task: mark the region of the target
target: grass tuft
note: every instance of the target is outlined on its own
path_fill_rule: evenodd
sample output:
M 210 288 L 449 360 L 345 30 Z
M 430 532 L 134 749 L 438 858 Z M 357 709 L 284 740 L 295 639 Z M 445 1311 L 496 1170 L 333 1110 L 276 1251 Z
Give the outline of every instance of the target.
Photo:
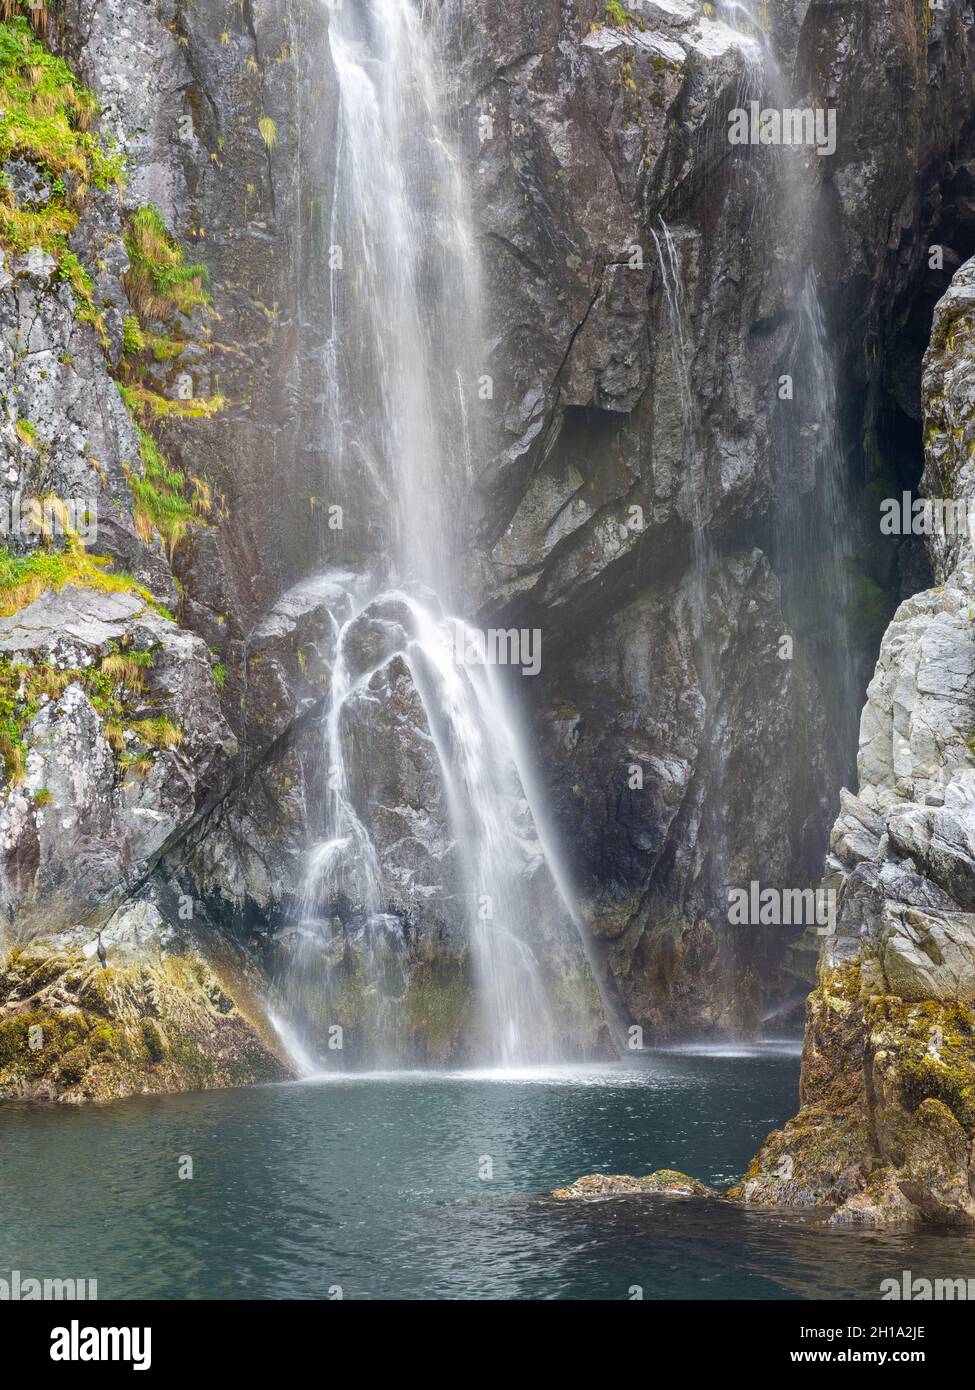
M 168 617 L 172 616 L 155 600 L 150 591 L 128 575 L 111 572 L 112 558 L 89 554 L 77 540 L 70 540 L 64 550 L 38 550 L 26 555 L 14 555 L 7 546 L 0 549 L 0 616 L 11 616 L 33 602 L 47 590 L 59 591 L 69 584 L 106 592 L 128 592 L 136 594 L 149 606 Z
M 45 203 L 18 207 L 10 185 L 0 187 L 0 243 L 18 255 L 37 245 L 63 264 L 68 253 L 67 240 L 77 223 L 79 210 L 90 187 L 121 186 L 124 175 L 123 159 L 113 146 L 90 132 L 98 107 L 95 95 L 77 81 L 65 62 L 49 52 L 37 38 L 20 5 L 0 0 L 0 121 L 0 164 L 18 157 L 35 166 L 51 188 Z
M 130 262 L 124 281 L 129 300 L 139 318 L 168 319 L 175 311 L 189 315 L 197 306 L 209 304 L 207 267 L 201 264 L 186 264 L 181 247 L 168 231 L 159 209 L 148 203 L 142 205 L 129 219 L 125 233 L 125 243 Z

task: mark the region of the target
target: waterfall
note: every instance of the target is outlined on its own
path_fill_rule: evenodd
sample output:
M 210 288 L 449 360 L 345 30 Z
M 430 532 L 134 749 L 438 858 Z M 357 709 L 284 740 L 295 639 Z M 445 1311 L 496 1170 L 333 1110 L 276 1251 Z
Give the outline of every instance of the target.
M 845 459 L 840 433 L 838 392 L 828 327 L 810 251 L 815 180 L 801 162 L 808 151 L 764 145 L 755 150 L 747 146 L 733 155 L 747 162 L 764 233 L 791 309 L 792 335 L 776 374 L 789 374 L 794 382 L 795 400 L 778 405 L 776 495 L 773 513 L 773 547 L 776 570 L 783 582 L 783 606 L 810 659 L 824 674 L 824 694 L 836 738 L 838 765 L 855 751 L 856 679 L 849 632 L 851 533 Z M 703 426 L 693 378 L 694 338 L 682 267 L 681 246 L 662 215 L 651 229 L 669 331 L 670 351 L 683 428 L 687 519 L 691 528 L 690 602 L 701 690 L 706 710 L 706 747 L 701 750 L 709 810 L 699 838 L 707 854 L 704 894 L 720 909 L 732 873 L 728 828 L 732 821 L 722 721 L 723 692 L 713 609 L 720 562 L 709 528 L 711 504 Z M 739 36 L 742 65 L 734 100 L 740 109 L 764 99 L 781 109 L 788 105 L 787 86 L 769 37 L 751 0 L 718 0 L 716 16 Z M 728 944 L 731 974 L 738 972 L 735 937 Z
M 381 983 L 407 949 L 379 856 L 352 790 L 346 720 L 368 694 L 369 683 L 395 654 L 405 663 L 422 706 L 435 752 L 462 875 L 459 897 L 476 992 L 478 1062 L 508 1066 L 556 1058 L 560 1025 L 533 944 L 532 879 L 544 872 L 564 933 L 578 952 L 581 921 L 552 835 L 540 833 L 531 770 L 500 678 L 473 629 L 453 615 L 459 592 L 456 519 L 477 458 L 472 425 L 481 316 L 478 260 L 458 144 L 446 117 L 436 26 L 442 12 L 404 0 L 365 0 L 332 10 L 328 37 L 339 102 L 334 201 L 328 223 L 331 325 L 323 366 L 322 429 L 334 475 L 365 479 L 364 493 L 379 500 L 369 523 L 375 550 L 375 574 L 360 581 L 350 616 L 336 620 L 330 689 L 322 736 L 323 832 L 309 852 L 303 892 L 292 922 L 282 934 L 285 964 L 278 977 L 281 1036 L 304 1071 L 329 1062 L 322 1034 L 334 1021 L 339 969 L 351 942 L 368 978 L 361 1005 L 375 1043 L 370 1060 L 396 1065 L 402 1058 L 406 1023 L 402 998 Z M 375 663 L 350 660 L 350 648 L 366 619 L 389 638 Z
M 776 568 L 783 581 L 784 605 L 800 637 L 816 652 L 815 663 L 825 674 L 824 695 L 836 737 L 833 754 L 843 775 L 850 773 L 855 756 L 860 694 L 851 630 L 853 538 L 847 464 L 840 431 L 839 396 L 828 323 L 813 260 L 817 155 L 802 146 L 771 145 L 759 147 L 770 173 L 768 217 L 780 258 L 786 265 L 786 292 L 791 296 L 794 327 L 791 350 L 781 369 L 793 378 L 794 400 L 780 403 L 776 444 L 778 455 L 775 516 Z M 718 15 L 758 49 L 745 55 L 751 97 L 766 95 L 772 107 L 780 110 L 791 105 L 789 86 L 764 23 L 765 6 L 757 0 L 718 0 Z M 755 152 L 743 146 L 741 155 L 754 164 Z
M 435 45 L 418 8 L 407 0 L 370 0 L 331 11 L 329 40 L 339 99 L 335 188 L 330 229 L 330 294 L 332 321 L 326 368 L 325 437 L 336 473 L 364 471 L 385 504 L 375 519 L 377 557 L 392 571 L 440 590 L 452 580 L 449 519 L 470 475 L 472 443 L 467 434 L 467 397 L 476 384 L 474 354 L 480 334 L 479 268 L 461 164 L 438 101 L 444 82 Z

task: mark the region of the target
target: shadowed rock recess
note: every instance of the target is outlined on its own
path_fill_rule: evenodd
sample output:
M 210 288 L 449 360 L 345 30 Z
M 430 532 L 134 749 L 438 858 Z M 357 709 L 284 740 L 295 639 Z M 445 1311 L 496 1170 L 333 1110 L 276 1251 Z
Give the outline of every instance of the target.
M 922 486 L 933 496 L 968 497 L 975 241 L 975 14 L 969 0 L 711 4 L 690 0 L 446 0 L 426 8 L 443 68 L 448 135 L 468 191 L 485 318 L 472 349 L 470 469 L 449 505 L 458 612 L 478 626 L 540 632 L 540 672 L 504 681 L 534 761 L 534 796 L 503 784 L 523 862 L 518 897 L 559 1055 L 610 1057 L 636 1024 L 645 1041 L 756 1034 L 810 988 L 818 943 L 794 928 L 727 925 L 729 886 L 813 887 L 825 853 L 841 910 L 809 1004 L 800 1116 L 767 1143 L 738 1191 L 745 1202 L 837 1206 L 836 1220 L 973 1221 L 975 922 L 975 557 L 970 544 L 881 535 L 877 501 Z M 290 0 L 51 0 L 0 23 L 0 499 L 6 519 L 0 565 L 0 1094 L 71 1101 L 292 1076 L 303 1060 L 293 1040 L 342 1028 L 346 1064 L 467 1064 L 483 1056 L 465 862 L 456 827 L 414 593 L 383 592 L 391 492 L 368 448 L 336 449 L 333 218 L 341 181 L 341 102 L 326 5 Z M 838 113 L 835 154 L 731 145 L 730 110 L 777 98 Z M 377 909 L 329 866 L 330 901 L 310 903 L 308 871 L 341 761 L 342 812 L 370 844 Z M 558 883 L 544 839 L 561 843 L 569 885 Z M 855 722 L 869 681 L 854 798 Z M 431 250 L 419 283 L 439 283 Z M 559 895 L 575 904 L 569 940 Z

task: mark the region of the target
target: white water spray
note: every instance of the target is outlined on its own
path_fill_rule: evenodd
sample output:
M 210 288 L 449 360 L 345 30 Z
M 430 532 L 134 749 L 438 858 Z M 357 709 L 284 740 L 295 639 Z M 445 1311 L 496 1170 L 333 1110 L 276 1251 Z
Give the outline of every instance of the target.
M 471 431 L 480 320 L 479 270 L 461 163 L 442 105 L 445 82 L 435 40 L 439 13 L 406 0 L 368 0 L 332 11 L 328 40 L 340 98 L 334 205 L 329 222 L 331 331 L 325 358 L 324 435 L 337 475 L 358 474 L 381 503 L 374 525 L 381 576 L 370 597 L 373 612 L 399 615 L 387 627 L 401 635 L 372 670 L 349 662 L 348 646 L 364 608 L 362 602 L 338 631 L 323 736 L 324 834 L 311 850 L 296 922 L 282 934 L 291 944 L 281 994 L 293 1006 L 285 1040 L 304 1071 L 325 1060 L 309 1018 L 327 1028 L 336 995 L 336 978 L 350 940 L 369 978 L 362 1006 L 387 1064 L 400 1060 L 404 1022 L 402 1000 L 385 997 L 379 983 L 384 961 L 404 950 L 399 924 L 385 898 L 383 867 L 355 799 L 348 764 L 347 718 L 378 669 L 396 652 L 406 663 L 424 710 L 437 758 L 463 878 L 460 894 L 477 996 L 478 1060 L 508 1067 L 556 1059 L 559 1033 L 542 967 L 533 947 L 533 879 L 546 872 L 568 936 L 583 926 L 550 830 L 540 836 L 525 751 L 496 671 L 482 661 L 457 662 L 455 518 L 472 475 L 475 446 Z

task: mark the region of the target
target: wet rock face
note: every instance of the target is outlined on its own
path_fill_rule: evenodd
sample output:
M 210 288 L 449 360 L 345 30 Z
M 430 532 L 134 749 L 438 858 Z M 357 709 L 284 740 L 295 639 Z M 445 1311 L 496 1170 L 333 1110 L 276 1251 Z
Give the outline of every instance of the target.
M 327 276 L 321 274 L 322 239 L 334 142 L 334 85 L 327 63 L 327 5 L 296 7 L 287 0 L 257 0 L 233 12 L 160 0 L 133 5 L 124 0 L 68 0 L 54 41 L 103 103 L 105 128 L 116 136 L 128 162 L 127 208 L 150 200 L 210 272 L 216 325 L 202 350 L 182 357 L 179 370 L 189 372 L 195 397 L 222 393 L 230 405 L 215 421 L 174 422 L 166 434 L 169 456 L 191 476 L 205 457 L 208 479 L 227 504 L 219 532 L 177 560 L 193 623 L 221 653 L 240 657 L 236 645 L 288 586 L 320 568 L 323 547 L 332 561 L 357 557 L 363 549 L 349 533 L 329 533 L 322 516 L 329 502 L 348 502 L 349 485 L 333 478 L 335 496 L 323 496 L 324 459 L 321 435 L 321 352 L 328 333 Z
M 419 615 L 399 592 L 362 604 L 354 575 L 295 587 L 256 628 L 249 642 L 248 699 L 258 699 L 258 688 L 276 696 L 263 717 L 278 729 L 268 746 L 247 751 L 247 768 L 217 805 L 172 846 L 160 865 L 159 877 L 198 899 L 203 918 L 214 930 L 251 943 L 267 973 L 273 1010 L 305 1047 L 325 1051 L 330 1026 L 342 1028 L 348 1065 L 476 1063 L 490 1048 L 478 999 L 470 939 L 476 895 L 457 834 L 437 741 L 452 737 L 448 724 L 431 714 L 430 687 L 438 678 L 418 633 Z M 575 1056 L 611 1056 L 612 1044 L 591 968 L 545 861 L 523 790 L 513 782 L 506 810 L 520 855 L 516 891 L 525 897 L 524 945 L 534 958 L 557 1024 L 558 1044 Z M 356 826 L 343 826 L 350 841 L 337 862 L 322 836 L 329 822 L 325 800 L 338 773 Z M 344 693 L 336 727 L 342 767 L 334 763 L 328 721 L 330 692 L 336 679 Z
M 835 1221 L 879 1225 L 922 1221 L 969 1228 L 975 1223 L 975 1170 L 971 1167 L 975 1119 L 969 1095 L 975 1060 L 975 855 L 975 771 L 971 747 L 975 725 L 975 662 L 971 635 L 975 606 L 975 551 L 967 522 L 975 496 L 975 475 L 970 456 L 975 359 L 970 336 L 975 324 L 975 262 L 967 262 L 938 306 L 924 372 L 927 495 L 962 502 L 960 529 L 930 538 L 931 562 L 941 583 L 902 604 L 887 630 L 861 722 L 858 795 L 846 793 L 832 833 L 826 880 L 838 903 L 837 930 L 827 939 L 818 988 L 810 1000 L 803 1065 L 802 1110 L 760 1153 L 741 1188 L 745 1201 L 837 1205 Z
M 808 160 L 797 176 L 808 219 L 774 203 L 771 164 L 746 165 L 727 145 L 725 117 L 756 61 L 755 43 L 694 0 L 633 0 L 634 27 L 612 27 L 597 0 L 529 5 L 481 0 L 450 12 L 458 39 L 451 57 L 484 255 L 493 400 L 481 424 L 494 445 L 471 500 L 466 570 L 481 611 L 544 629 L 543 672 L 529 696 L 549 794 L 574 860 L 595 937 L 606 944 L 631 1015 L 659 1034 L 754 1024 L 761 988 L 778 986 L 782 938 L 728 943 L 715 931 L 725 879 L 802 884 L 815 877 L 837 767 L 821 692 L 831 681 L 815 643 L 780 661 L 778 638 L 794 630 L 771 511 L 784 427 L 794 435 L 786 487 L 804 495 L 815 475 L 813 411 L 798 398 L 801 430 L 784 421 L 774 390 L 795 333 L 795 265 L 815 262 L 829 302 L 843 302 L 857 387 L 873 390 L 860 345 L 881 333 L 891 308 L 883 276 L 909 286 L 922 256 L 917 169 L 940 169 L 961 121 L 967 36 L 958 4 L 920 33 L 901 0 L 862 16 L 802 3 L 774 7 L 774 43 L 800 97 L 840 107 L 841 143 L 833 161 Z M 300 725 L 328 690 L 328 634 L 320 607 L 273 631 L 275 602 L 322 560 L 360 569 L 371 547 L 362 521 L 379 501 L 327 466 L 321 428 L 321 348 L 328 331 L 327 278 L 319 274 L 324 227 L 309 210 L 329 207 L 335 84 L 324 59 L 327 7 L 299 13 L 281 0 L 261 0 L 230 21 L 206 8 L 71 1 L 60 40 L 102 99 L 132 162 L 131 200 L 153 199 L 209 265 L 219 325 L 209 349 L 190 363 L 196 391 L 221 390 L 233 404 L 221 419 L 172 429 L 173 455 L 189 467 L 202 452 L 228 505 L 220 528 L 190 538 L 177 559 L 186 619 L 229 665 L 224 706 L 256 772 L 193 843 L 199 892 L 265 905 L 272 921 L 298 889 L 315 738 Z M 682 280 L 691 388 L 700 404 L 700 466 L 691 477 L 666 270 Z M 689 598 L 693 526 L 702 518 L 718 538 L 707 575 L 706 643 L 695 633 Z M 891 98 L 887 74 L 926 67 L 924 118 Z M 362 636 L 361 663 L 372 665 L 400 641 L 383 620 Z M 332 500 L 346 505 L 346 531 L 328 532 L 322 518 Z M 411 837 L 388 830 L 407 861 L 390 872 L 413 872 Z M 878 110 L 905 138 L 875 139 Z M 258 127 L 264 116 L 275 122 L 271 147 Z M 898 252 L 887 248 L 895 208 Z
M 0 393 L 4 403 L 0 428 L 4 464 L 0 476 L 0 506 L 3 510 L 5 536 L 9 528 L 19 546 L 26 500 L 51 494 L 74 507 L 75 524 L 94 552 L 114 556 L 120 568 L 151 589 L 162 604 L 176 607 L 176 588 L 159 544 L 147 545 L 137 535 L 132 522 L 132 498 L 125 471 L 139 466 L 140 451 L 136 431 L 108 370 L 109 364 L 90 323 L 79 322 L 76 297 L 60 275 L 52 257 L 35 248 L 23 256 L 7 256 L 0 272 Z M 114 231 L 118 246 L 119 222 L 116 209 Z
M 851 473 L 887 395 L 917 415 L 906 348 L 887 377 L 884 353 L 936 236 L 955 259 L 972 233 L 967 160 L 971 22 L 966 0 L 922 16 L 912 0 L 849 8 L 797 1 L 771 7 L 774 46 L 800 100 L 839 109 L 838 153 L 796 162 L 793 199 L 773 196 L 780 165 L 731 151 L 725 116 L 753 79 L 757 44 L 696 0 L 630 0 L 635 26 L 612 26 L 601 0 L 466 0 L 447 9 L 457 37 L 450 59 L 482 245 L 490 316 L 484 369 L 494 382 L 481 424 L 491 446 L 464 513 L 471 612 L 544 631 L 542 675 L 524 692 L 546 782 L 593 928 L 629 1014 L 657 1036 L 755 1026 L 762 994 L 780 987 L 784 938 L 717 933 L 726 882 L 811 883 L 842 759 L 828 715 L 829 641 L 806 632 L 790 547 L 817 506 L 816 408 L 798 370 L 793 417 L 776 394 L 797 331 L 796 267 L 815 266 L 836 345 Z M 120 776 L 103 715 L 80 680 L 34 713 L 26 785 L 54 802 L 13 792 L 3 833 L 8 905 L 94 919 L 156 863 L 227 930 L 272 934 L 300 894 L 310 827 L 321 823 L 321 712 L 332 675 L 334 630 L 351 613 L 351 574 L 369 566 L 379 496 L 330 461 L 323 430 L 323 365 L 330 323 L 323 259 L 335 147 L 335 82 L 325 57 L 328 6 L 259 0 L 225 15 L 212 5 L 68 0 L 52 39 L 95 90 L 130 163 L 124 209 L 93 195 L 73 239 L 104 312 L 106 348 L 77 320 L 70 290 L 43 257 L 8 258 L 0 287 L 0 436 L 7 489 L 41 476 L 41 454 L 16 433 L 17 410 L 37 423 L 49 476 L 63 497 L 102 496 L 99 545 L 197 635 L 153 630 L 160 691 L 180 706 L 183 742 Z M 857 913 L 878 923 L 865 973 L 913 1002 L 945 998 L 970 957 L 967 923 L 943 912 L 975 913 L 967 880 L 967 597 L 951 584 L 899 613 L 870 695 L 866 786 L 833 840 Z M 346 735 L 359 749 L 355 801 L 377 840 L 401 935 L 451 956 L 435 965 L 419 949 L 412 1022 L 420 1055 L 429 1023 L 440 1060 L 457 1045 L 457 1001 L 466 998 L 449 836 L 414 685 L 402 661 L 408 614 L 371 613 L 349 649 L 369 682 L 347 712 Z M 218 525 L 193 530 L 172 559 L 135 533 L 126 471 L 139 445 L 113 384 L 127 312 L 121 214 L 149 198 L 210 270 L 215 319 L 182 361 L 195 395 L 224 394 L 229 407 L 213 420 L 171 423 L 166 448 L 189 475 L 205 468 L 223 502 Z M 117 621 L 101 596 L 80 649 L 100 664 L 107 640 L 132 644 L 153 614 L 133 608 Z M 951 468 L 950 447 L 967 388 L 959 382 L 927 402 L 938 429 L 928 468 Z M 891 844 L 921 884 L 882 882 Z M 56 847 L 50 824 L 59 797 L 78 812 Z M 25 205 L 43 190 L 19 167 L 7 172 Z M 328 592 L 305 581 L 324 566 L 340 574 Z M 30 650 L 70 661 L 53 635 Z M 774 503 L 794 498 L 784 541 Z M 226 665 L 220 705 L 206 669 Z M 329 529 L 330 504 L 344 506 L 345 529 Z M 792 658 L 780 656 L 782 634 L 800 635 Z M 704 524 L 713 542 L 703 558 L 693 536 Z M 69 864 L 80 886 L 77 904 L 68 899 Z M 935 553 L 942 578 L 958 557 Z M 77 614 L 59 614 L 72 641 Z
M 5 917 L 4 939 L 16 941 L 88 920 L 100 923 L 153 866 L 168 838 L 188 824 L 227 781 L 237 742 L 220 713 L 206 644 L 151 608 L 139 594 L 104 592 L 70 585 L 56 593 L 48 592 L 9 618 L 0 618 L 0 652 L 6 681 L 24 715 L 23 738 L 27 749 L 21 777 L 7 786 L 0 811 L 0 901 Z
M 663 918 L 681 923 L 678 936 L 721 921 L 720 882 L 813 883 L 819 871 L 828 807 L 853 760 L 830 712 L 836 642 L 815 633 L 828 599 L 807 594 L 793 551 L 823 543 L 803 519 L 822 511 L 819 403 L 808 400 L 809 363 L 789 356 L 801 325 L 797 292 L 803 265 L 814 266 L 838 364 L 846 447 L 853 474 L 886 390 L 881 360 L 896 307 L 915 292 L 927 239 L 964 243 L 955 195 L 934 188 L 965 127 L 969 98 L 967 6 L 959 3 L 925 20 L 907 0 L 851 14 L 808 2 L 773 7 L 772 42 L 796 103 L 837 109 L 839 138 L 834 157 L 754 155 L 727 144 L 727 111 L 746 95 L 761 95 L 760 46 L 721 11 L 686 0 L 630 4 L 634 25 L 614 28 L 596 0 L 526 6 L 483 0 L 464 7 L 454 59 L 477 98 L 464 112 L 485 261 L 494 399 L 484 422 L 495 448 L 477 483 L 471 538 L 485 610 L 543 628 L 543 675 L 531 695 L 547 783 L 589 903 L 594 932 L 615 934 L 617 975 L 636 1017 L 654 1029 L 711 1027 L 730 1018 L 724 1003 L 713 1007 L 715 951 L 745 952 L 736 992 L 747 995 L 749 969 L 773 988 L 784 941 L 739 941 L 686 952 L 696 963 L 680 1005 L 648 981 L 648 935 Z M 855 498 L 845 513 L 862 593 L 897 584 L 895 552 L 880 553 L 873 514 L 858 522 Z M 703 521 L 716 539 L 706 567 L 707 615 L 703 643 L 681 598 L 693 561 L 692 529 Z M 671 300 L 677 272 L 700 465 L 691 468 Z M 872 661 L 876 638 L 854 620 L 849 642 Z M 794 372 L 796 392 L 791 406 L 777 399 L 780 374 Z M 797 635 L 795 661 L 778 660 L 778 637 Z M 894 71 L 916 95 L 907 103 L 892 99 Z M 642 793 L 626 785 L 633 762 L 646 772 Z M 705 692 L 707 660 L 716 668 L 714 691 Z M 897 379 L 901 401 L 919 391 Z M 889 467 L 872 455 L 864 473 Z
M 245 963 L 211 941 L 208 951 L 199 941 L 167 927 L 155 906 L 140 902 L 112 916 L 98 939 L 83 929 L 38 937 L 0 957 L 0 1099 L 28 1098 L 70 1104 L 142 1094 L 275 1081 L 291 1074 L 260 1035 L 260 1013 L 245 1017 L 251 984 Z

